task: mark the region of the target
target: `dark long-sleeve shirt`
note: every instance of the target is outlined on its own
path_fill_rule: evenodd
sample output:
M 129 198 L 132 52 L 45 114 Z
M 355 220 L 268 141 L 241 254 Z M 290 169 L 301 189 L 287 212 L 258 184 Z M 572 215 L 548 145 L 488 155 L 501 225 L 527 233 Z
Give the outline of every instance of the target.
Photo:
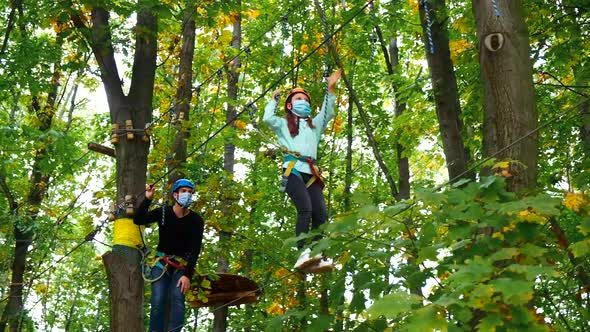
M 162 208 L 158 208 L 148 211 L 151 203 L 150 199 L 144 199 L 137 210 L 134 219 L 134 223 L 138 225 L 145 225 L 157 222 L 159 227 L 159 241 L 157 250 L 167 255 L 174 255 L 184 258 L 187 262 L 187 267 L 184 271 L 184 275 L 191 278 L 201 249 L 204 229 L 204 221 L 200 215 L 192 211 L 182 218 L 177 217 L 171 206 L 164 207 L 164 220 L 162 217 Z

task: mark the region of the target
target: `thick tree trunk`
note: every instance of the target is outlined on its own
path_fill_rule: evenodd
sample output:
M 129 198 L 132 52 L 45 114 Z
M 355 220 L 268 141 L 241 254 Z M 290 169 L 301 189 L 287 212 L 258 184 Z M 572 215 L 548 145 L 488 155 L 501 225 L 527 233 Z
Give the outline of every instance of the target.
M 447 29 L 448 15 L 445 0 L 422 0 L 419 8 L 421 21 L 426 49 L 427 60 L 431 75 L 431 79 L 440 131 L 450 181 L 455 181 L 461 178 L 473 177 L 473 174 L 465 174 L 470 156 L 464 144 L 462 136 L 463 123 L 460 117 L 461 109 L 453 64 L 450 55 L 448 33 Z
M 482 82 L 484 94 L 483 156 L 518 161 L 517 163 L 510 163 L 510 171 L 513 175 L 508 181 L 507 189 L 514 192 L 534 188 L 537 180 L 537 161 L 538 149 L 537 134 L 530 134 L 537 126 L 538 119 L 535 103 L 528 31 L 524 18 L 520 0 L 506 1 L 498 1 L 495 9 L 492 2 L 472 0 L 472 4 L 476 20 Z M 470 327 L 474 330 L 484 316 L 483 312 L 474 309 Z M 490 229 L 484 229 L 483 233 L 489 233 Z
M 515 191 L 535 187 L 537 179 L 538 142 L 536 134 L 530 134 L 537 126 L 538 121 L 533 84 L 528 31 L 523 14 L 521 0 L 500 1 L 498 10 L 492 9 L 492 2 L 472 0 L 476 19 L 480 61 L 481 75 L 484 91 L 484 101 L 483 148 L 484 156 L 494 156 L 499 159 L 515 160 L 522 164 L 512 163 L 510 170 L 514 176 L 509 179 L 509 189 Z M 515 141 L 526 136 L 523 140 L 514 145 Z
M 143 281 L 139 264 L 130 264 L 125 257 L 114 252 L 107 252 L 103 257 L 108 278 L 109 284 L 111 311 L 110 321 L 111 325 L 111 332 L 143 331 L 143 320 L 138 318 L 143 318 L 143 296 L 144 291 L 143 282 L 136 281 Z
M 128 96 L 124 95 L 114 55 L 109 24 L 109 12 L 99 7 L 92 9 L 92 35 L 91 46 L 100 69 L 102 81 L 106 92 L 112 123 L 118 125 L 121 129 L 125 128 L 127 121 L 131 121 L 133 132 L 120 131 L 115 133 L 118 140 L 116 148 L 117 194 L 116 202 L 118 206 L 125 202 L 125 195 L 131 195 L 135 200 L 136 207 L 143 198 L 140 194 L 145 190 L 147 161 L 149 142 L 142 139 L 145 133 L 141 131 L 152 118 L 152 102 L 157 50 L 157 21 L 150 3 L 146 0 L 140 0 L 138 4 L 137 22 L 135 29 L 135 50 L 130 88 Z M 143 280 L 140 272 L 138 255 L 135 248 L 122 245 L 114 245 L 113 252 L 102 256 L 110 283 L 111 323 L 111 331 L 139 332 L 143 330 Z M 84 24 L 79 18 L 74 17 L 75 24 L 81 28 Z M 117 218 L 131 217 L 122 213 L 117 213 Z
M 241 66 L 241 60 L 238 56 L 227 68 L 228 76 L 228 98 L 231 100 L 237 100 L 239 75 L 238 70 Z M 226 142 L 224 150 L 224 172 L 230 176 L 230 180 L 226 180 L 225 185 L 231 186 L 231 179 L 234 172 L 235 154 L 235 146 L 232 141 L 235 137 L 230 137 L 230 141 Z M 234 18 L 231 47 L 239 51 L 241 47 L 241 0 L 237 0 L 234 4 L 237 9 Z M 228 307 L 226 306 L 218 308 L 214 311 L 213 332 L 223 332 L 227 330 Z M 221 253 L 217 260 L 217 271 L 224 273 L 229 272 L 229 264 L 228 257 Z M 224 198 L 222 209 L 224 210 L 224 214 L 228 219 L 232 217 L 229 211 L 232 204 L 235 204 L 233 198 Z M 219 235 L 220 246 L 223 247 L 229 245 L 231 238 L 231 233 L 222 230 Z M 236 110 L 234 105 L 228 103 L 226 115 L 226 122 L 233 121 L 236 115 Z

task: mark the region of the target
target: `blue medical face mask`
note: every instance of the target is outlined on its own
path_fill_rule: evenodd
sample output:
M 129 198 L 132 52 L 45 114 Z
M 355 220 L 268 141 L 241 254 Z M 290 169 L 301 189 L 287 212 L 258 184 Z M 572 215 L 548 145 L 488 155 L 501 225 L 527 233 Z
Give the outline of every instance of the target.
M 309 117 L 311 113 L 311 108 L 309 103 L 305 100 L 297 100 L 292 103 L 292 107 L 291 111 L 295 114 L 300 117 Z
M 185 193 L 179 193 L 178 195 L 177 202 L 181 207 L 186 208 L 190 206 L 192 202 L 192 193 L 188 192 L 183 192 Z

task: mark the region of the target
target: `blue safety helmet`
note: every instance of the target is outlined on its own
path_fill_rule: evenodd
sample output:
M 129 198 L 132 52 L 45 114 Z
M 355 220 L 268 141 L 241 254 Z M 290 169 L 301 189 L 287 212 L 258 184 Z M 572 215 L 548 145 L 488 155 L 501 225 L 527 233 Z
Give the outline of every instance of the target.
M 177 191 L 182 187 L 187 187 L 191 189 L 192 190 L 194 190 L 194 183 L 187 179 L 179 179 L 173 184 L 172 189 L 172 193 L 176 192 Z

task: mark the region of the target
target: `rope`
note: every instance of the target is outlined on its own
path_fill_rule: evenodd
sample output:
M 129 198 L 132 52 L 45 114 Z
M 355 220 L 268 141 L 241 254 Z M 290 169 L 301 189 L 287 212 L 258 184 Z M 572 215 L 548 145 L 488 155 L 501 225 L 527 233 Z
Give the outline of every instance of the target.
M 500 17 L 501 16 L 501 12 L 499 7 L 498 0 L 492 0 L 492 5 L 494 12 L 494 13 L 496 17 Z
M 421 0 L 421 5 L 423 6 L 425 15 L 426 23 L 425 25 L 426 29 L 427 41 L 428 47 L 427 52 L 428 50 L 429 54 L 434 54 L 435 50 L 431 27 L 432 27 L 433 23 L 430 14 L 431 9 L 428 6 L 428 0 Z

